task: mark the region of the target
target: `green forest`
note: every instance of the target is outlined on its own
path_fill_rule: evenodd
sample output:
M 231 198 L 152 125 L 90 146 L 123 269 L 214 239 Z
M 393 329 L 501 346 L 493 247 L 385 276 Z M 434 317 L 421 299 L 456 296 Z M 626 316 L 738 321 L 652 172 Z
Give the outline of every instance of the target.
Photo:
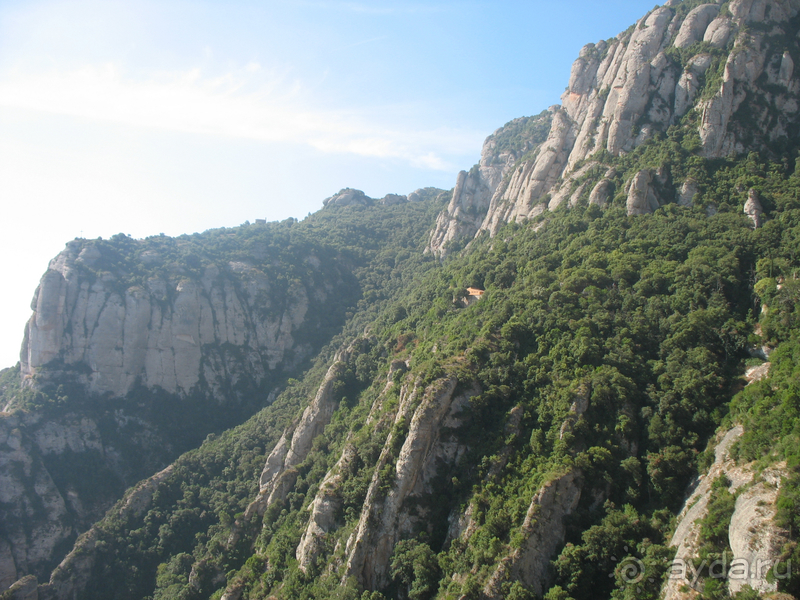
M 144 514 L 133 516 L 113 507 L 95 529 L 95 558 L 86 598 L 218 599 L 231 584 L 246 598 L 477 598 L 500 562 L 524 542 L 522 527 L 531 498 L 544 483 L 569 472 L 579 473 L 584 493 L 567 523 L 567 542 L 552 564 L 553 579 L 544 599 L 657 598 L 672 554 L 668 543 L 689 482 L 714 459 L 709 443 L 717 430 L 740 422 L 746 430 L 735 450 L 738 461 L 787 462 L 791 479 L 781 490 L 779 520 L 796 536 L 799 497 L 797 332 L 799 299 L 800 175 L 794 164 L 752 154 L 739 160 L 685 159 L 691 151 L 677 135 L 661 138 L 618 161 L 620 177 L 653 161 L 689 171 L 700 183 L 701 195 L 692 207 L 665 206 L 652 215 L 627 217 L 621 192 L 606 210 L 587 205 L 543 214 L 535 222 L 507 225 L 495 238 L 479 237 L 467 250 L 440 263 L 423 251 L 427 232 L 446 198 L 399 206 L 329 207 L 303 221 L 275 224 L 266 230 L 244 226 L 229 237 L 224 229 L 188 238 L 178 257 L 234 257 L 241 247 L 263 239 L 291 265 L 294 248 L 307 246 L 350 262 L 357 294 L 342 297 L 343 324 L 302 377 L 287 380 L 277 399 L 239 427 L 207 437 L 203 445 L 179 458 Z M 410 424 L 395 421 L 403 386 L 430 386 L 449 378 L 470 395 L 451 438 L 464 450 L 449 470 L 434 477 L 423 494 L 407 499 L 405 509 L 418 516 L 414 532 L 395 546 L 384 586 L 366 591 L 345 571 L 344 546 L 357 526 L 371 481 L 376 480 L 378 499 L 392 494 L 397 459 Z M 336 349 L 348 343 L 354 348 L 334 386 L 338 407 L 306 458 L 296 466 L 296 481 L 286 498 L 249 522 L 243 515 L 258 490 L 259 471 L 283 431 L 294 424 L 320 383 Z M 347 446 L 354 457 L 342 468 L 336 523 L 310 568 L 300 569 L 295 554 L 320 484 Z M 703 558 L 729 551 L 724 531 L 735 501 L 722 483 L 715 485 L 704 533 Z M 745 388 L 744 370 L 764 362 L 747 351 L 762 344 L 775 348 L 769 377 Z M 614 567 L 628 556 L 643 562 L 649 575 L 641 586 L 627 586 Z M 751 188 L 758 191 L 769 219 L 756 230 L 741 209 Z M 448 535 L 448 516 L 471 509 L 474 530 L 468 538 Z M 500 583 L 504 598 L 535 598 L 537 592 L 512 579 Z M 709 578 L 700 592 L 705 599 L 728 597 L 719 580 Z M 487 290 L 480 302 L 463 306 L 466 286 Z M 127 238 L 111 239 L 124 261 Z M 798 580 L 780 581 L 785 592 L 795 593 Z M 575 413 L 576 397 L 586 400 L 585 412 Z M 799 561 L 793 541 L 784 558 Z M 758 597 L 744 590 L 736 598 Z M 173 243 L 153 238 L 145 244 Z

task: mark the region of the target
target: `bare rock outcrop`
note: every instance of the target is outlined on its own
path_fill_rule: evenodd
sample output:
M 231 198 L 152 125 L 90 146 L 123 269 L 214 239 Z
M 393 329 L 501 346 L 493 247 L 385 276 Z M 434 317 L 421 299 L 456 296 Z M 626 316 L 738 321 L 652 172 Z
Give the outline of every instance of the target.
M 348 444 L 334 467 L 326 475 L 310 507 L 311 514 L 305 531 L 296 550 L 296 557 L 300 568 L 305 572 L 319 552 L 326 535 L 337 526 L 336 515 L 342 504 L 341 497 L 338 492 L 340 487 L 344 481 L 344 474 L 348 465 L 355 457 L 355 449 Z
M 78 538 L 73 549 L 52 573 L 48 583 L 39 586 L 39 599 L 44 600 L 71 600 L 82 595 L 90 579 L 97 555 L 102 550 L 98 543 L 102 536 L 98 526 L 94 526 Z M 169 478 L 174 467 L 170 466 L 130 489 L 112 510 L 120 519 L 141 517 L 151 506 L 153 496 L 160 484 Z
M 410 420 L 407 434 L 394 464 L 394 480 L 388 491 L 382 491 L 381 469 L 392 462 L 392 448 L 398 427 L 394 428 L 383 448 L 371 482 L 357 527 L 346 543 L 346 576 L 354 576 L 365 588 L 374 589 L 387 584 L 389 563 L 393 549 L 397 542 L 413 534 L 416 526 L 428 527 L 424 513 L 412 514 L 406 503 L 407 498 L 424 494 L 431 481 L 441 469 L 453 464 L 467 448 L 443 432 L 443 427 L 457 427 L 460 423 L 459 415 L 471 396 L 477 393 L 477 389 L 455 396 L 457 381 L 454 377 L 445 377 L 422 389 L 418 385 L 404 391 L 395 419 L 396 426 Z M 419 402 L 412 415 L 412 407 Z
M 541 487 L 532 500 L 521 528 L 524 538 L 523 544 L 503 560 L 489 579 L 483 590 L 484 596 L 489 599 L 498 600 L 502 599 L 501 584 L 508 579 L 519 580 L 540 596 L 546 591 L 551 577 L 551 561 L 564 544 L 566 533 L 565 519 L 577 508 L 581 496 L 583 476 L 580 470 L 573 470 L 556 477 Z
M 189 279 L 178 265 L 174 276 L 151 277 L 144 286 L 123 284 L 125 274 L 102 270 L 103 253 L 114 252 L 91 241 L 74 240 L 49 264 L 32 301 L 33 315 L 27 325 L 21 355 L 21 375 L 29 381 L 44 367 L 69 372 L 92 393 L 124 396 L 140 383 L 150 389 L 159 388 L 169 393 L 185 395 L 203 384 L 218 401 L 224 401 L 231 381 L 247 379 L 259 384 L 270 370 L 296 364 L 308 351 L 295 345 L 294 335 L 305 322 L 311 300 L 322 301 L 328 292 L 324 289 L 309 290 L 302 284 L 289 288 L 287 302 L 271 302 L 272 283 L 254 263 L 231 262 L 222 269 L 209 265 L 200 280 Z M 161 260 L 150 250 L 138 258 L 143 262 Z
M 653 187 L 653 178 L 652 173 L 648 170 L 644 170 L 636 173 L 629 184 L 627 199 L 627 213 L 629 216 L 647 214 L 654 212 L 660 205 L 658 198 Z
M 0 416 L 0 548 L 0 592 L 21 577 L 28 575 L 44 576 L 58 550 L 91 525 L 115 499 L 109 490 L 126 480 L 125 466 L 112 445 L 102 439 L 97 423 L 86 416 L 69 413 L 61 414 L 58 420 L 45 419 L 35 413 L 18 412 Z M 106 471 L 97 470 L 96 475 L 107 480 L 105 490 L 89 496 L 79 482 L 65 481 L 61 470 L 86 459 L 105 466 Z M 138 460 L 146 467 L 153 464 L 143 448 Z
M 695 196 L 699 193 L 699 188 L 697 182 L 692 178 L 685 180 L 681 186 L 678 196 L 678 204 L 682 206 L 690 206 L 693 204 Z
M 29 575 L 16 582 L 4 593 L 3 598 L 9 600 L 39 600 L 38 587 L 36 577 Z
M 720 2 L 710 2 L 696 7 L 686 14 L 676 9 L 677 1 L 653 10 L 631 29 L 614 39 L 585 46 L 574 63 L 561 107 L 554 107 L 550 134 L 539 150 L 508 166 L 506 175 L 493 193 L 486 214 L 476 233 L 473 218 L 461 228 L 452 225 L 453 206 L 437 228 L 440 236 L 449 224 L 447 239 L 469 238 L 485 230 L 493 236 L 505 222 L 527 220 L 564 204 L 573 206 L 598 185 L 599 178 L 584 178 L 585 162 L 602 150 L 614 156 L 633 151 L 659 132 L 664 133 L 690 111 L 698 113 L 697 127 L 703 156 L 717 158 L 754 150 L 767 150 L 773 142 L 800 132 L 800 80 L 796 75 L 792 55 L 778 39 L 794 39 L 790 21 L 800 13 L 800 0 L 733 0 L 722 13 Z M 726 57 L 714 52 L 701 52 L 690 58 L 681 58 L 669 49 L 685 51 L 701 41 L 721 50 L 733 48 Z M 635 214 L 649 213 L 657 206 L 647 194 L 628 207 Z M 672 201 L 678 196 L 686 204 L 690 190 L 672 190 L 663 200 Z M 606 189 L 604 184 L 589 201 L 600 206 L 599 193 Z M 482 190 L 480 205 L 485 205 L 487 190 Z M 748 111 L 739 110 L 747 98 Z M 758 29 L 747 26 L 753 23 L 761 24 Z
M 763 223 L 763 207 L 760 201 L 757 190 L 751 189 L 748 194 L 748 198 L 743 209 L 744 214 L 753 221 L 753 228 L 756 229 L 760 227 Z
M 676 547 L 676 559 L 683 560 L 694 558 L 700 545 L 700 521 L 706 513 L 713 481 L 725 473 L 734 469 L 735 464 L 730 455 L 730 450 L 733 445 L 744 432 L 740 425 L 725 433 L 715 447 L 715 461 L 704 476 L 696 482 L 692 491 L 678 516 L 678 524 L 669 545 Z M 684 598 L 681 588 L 687 584 L 686 580 L 681 577 L 669 577 L 665 586 L 663 596 L 664 600 L 676 600 Z
M 311 449 L 313 439 L 323 432 L 338 405 L 334 392 L 336 384 L 346 368 L 346 364 L 359 340 L 337 352 L 329 368 L 313 399 L 295 426 L 285 431 L 271 452 L 267 459 L 259 481 L 259 492 L 255 500 L 248 506 L 244 516 L 245 521 L 249 521 L 255 514 L 262 515 L 268 506 L 277 501 L 283 501 L 295 482 L 297 475 L 294 467 L 304 460 Z
M 542 135 L 552 118 L 551 113 L 547 112 L 537 116 L 515 119 L 496 131 L 484 141 L 479 164 L 468 172 L 464 171 L 459 173 L 451 201 L 448 206 L 438 217 L 426 251 L 441 257 L 447 254 L 447 245 L 454 240 L 469 239 L 479 231 L 489 209 L 493 196 L 518 160 L 527 153 L 534 152 L 544 139 Z
M 753 464 L 737 465 L 730 455 L 731 448 L 744 431 L 740 425 L 718 436 L 714 462 L 705 475 L 698 478 L 678 517 L 678 524 L 669 545 L 677 547 L 675 559 L 662 594 L 663 600 L 680 600 L 696 596 L 692 586 L 701 586 L 706 572 L 695 573 L 688 565 L 695 558 L 702 543 L 700 523 L 707 513 L 713 482 L 723 476 L 727 478 L 729 491 L 737 496 L 728 532 L 729 544 L 733 553 L 728 562 L 728 590 L 733 595 L 747 585 L 763 594 L 777 592 L 777 581 L 767 577 L 767 571 L 777 562 L 787 541 L 786 533 L 774 524 L 777 496 L 786 471 L 785 464 L 781 463 L 760 471 Z
M 698 41 L 703 40 L 706 32 L 710 24 L 718 15 L 720 11 L 720 7 L 715 4 L 705 4 L 695 8 L 690 11 L 683 22 L 673 43 L 676 48 L 686 48 Z
M 768 579 L 767 573 L 781 554 L 784 546 L 789 542 L 787 533 L 776 527 L 773 522 L 776 512 L 776 503 L 783 473 L 785 473 L 785 463 L 775 468 L 767 469 L 760 476 L 759 481 L 738 495 L 729 529 L 729 541 L 733 556 L 731 562 L 728 580 L 729 593 L 733 595 L 738 592 L 746 585 L 763 594 L 777 592 L 777 581 Z M 774 573 L 779 577 L 788 573 L 780 568 Z
M 350 206 L 355 205 L 364 206 L 372 202 L 372 199 L 367 196 L 363 191 L 349 188 L 341 189 L 337 194 L 323 200 L 323 206 Z
M 610 201 L 613 196 L 615 187 L 613 181 L 609 179 L 603 179 L 599 182 L 598 182 L 592 190 L 589 197 L 589 203 L 604 208 Z

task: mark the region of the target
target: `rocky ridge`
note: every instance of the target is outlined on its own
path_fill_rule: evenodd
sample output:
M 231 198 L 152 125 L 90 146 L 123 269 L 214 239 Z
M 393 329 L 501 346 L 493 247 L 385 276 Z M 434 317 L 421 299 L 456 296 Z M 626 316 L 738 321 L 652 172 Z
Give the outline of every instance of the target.
M 678 524 L 669 544 L 677 548 L 674 560 L 680 561 L 667 579 L 663 592 L 663 600 L 682 600 L 695 597 L 707 572 L 694 573 L 679 566 L 697 557 L 701 542 L 700 521 L 706 516 L 713 482 L 721 477 L 726 478 L 728 491 L 736 495 L 735 507 L 731 518 L 728 535 L 732 556 L 728 557 L 729 574 L 727 583 L 729 594 L 734 595 L 748 585 L 761 594 L 775 593 L 778 588 L 778 580 L 767 578 L 767 572 L 781 557 L 789 534 L 772 523 L 776 513 L 776 502 L 783 478 L 787 475 L 785 462 L 759 472 L 754 464 L 737 465 L 730 455 L 731 448 L 744 431 L 740 425 L 720 434 L 714 450 L 716 459 L 706 474 L 699 478 L 678 517 Z
M 267 256 L 256 244 L 249 260 L 230 260 L 225 264 L 200 264 L 198 258 L 179 261 L 140 242 L 117 238 L 136 262 L 119 268 L 117 247 L 105 241 L 74 240 L 51 262 L 35 293 L 22 347 L 20 366 L 22 388 L 9 394 L 0 425 L 0 581 L 12 582 L 30 573 L 44 578 L 67 545 L 93 524 L 128 486 L 163 467 L 190 443 L 199 443 L 206 434 L 253 403 L 270 402 L 273 382 L 311 353 L 306 331 L 318 330 L 328 294 L 341 291 L 348 280 L 346 267 L 325 269 L 312 251 L 303 257 L 309 275 L 278 286 L 261 267 Z M 64 405 L 33 411 L 28 404 L 40 389 Z M 189 408 L 177 424 L 169 414 Z M 225 416 L 208 409 L 227 405 Z M 104 482 L 88 484 L 92 476 Z
M 337 193 L 323 200 L 323 206 L 366 206 L 374 204 L 389 205 L 403 204 L 407 202 L 420 202 L 429 198 L 437 196 L 446 191 L 429 187 L 418 189 L 406 195 L 396 194 L 391 193 L 379 199 L 375 199 L 368 196 L 361 190 L 349 188 L 344 188 Z
M 446 210 L 440 214 L 426 250 L 440 256 L 446 253 L 449 245 L 454 241 L 473 237 L 479 230 L 494 194 L 515 165 L 522 157 L 534 152 L 544 140 L 543 133 L 549 128 L 554 108 L 537 116 L 515 119 L 496 131 L 485 140 L 482 148 L 480 162 L 468 172 L 462 170 L 458 175 L 452 198 Z
M 753 150 L 765 150 L 799 132 L 800 83 L 793 65 L 800 55 L 795 18 L 800 10 L 798 0 L 735 0 L 704 4 L 692 3 L 689 11 L 681 7 L 689 2 L 671 1 L 647 14 L 632 28 L 613 39 L 585 46 L 573 66 L 561 106 L 551 107 L 552 123 L 547 138 L 530 157 L 508 156 L 501 170 L 487 171 L 493 157 L 487 140 L 481 162 L 481 177 L 459 174 L 452 202 L 440 216 L 428 248 L 439 256 L 446 254 L 446 242 L 468 239 L 485 230 L 493 236 L 504 223 L 527 220 L 563 205 L 572 205 L 589 198 L 591 203 L 605 207 L 614 196 L 613 178 L 606 174 L 608 159 L 629 153 L 675 124 L 695 130 L 699 138 L 699 153 L 706 158 L 718 158 Z M 690 204 L 698 189 L 692 180 L 668 182 L 669 174 L 641 171 L 624 180 L 629 215 L 649 213 L 666 203 Z M 657 194 L 650 185 L 655 178 L 662 178 L 662 194 Z

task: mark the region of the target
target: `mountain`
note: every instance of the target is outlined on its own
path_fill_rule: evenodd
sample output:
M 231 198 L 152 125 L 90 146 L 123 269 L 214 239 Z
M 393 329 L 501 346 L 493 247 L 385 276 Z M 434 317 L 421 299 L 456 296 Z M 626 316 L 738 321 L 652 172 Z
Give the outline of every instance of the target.
M 798 136 L 798 79 L 794 75 L 798 3 L 750 0 L 710 3 L 677 0 L 654 10 L 617 38 L 586 45 L 573 65 L 562 103 L 536 118 L 541 124 L 552 122 L 546 137 L 532 130 L 516 133 L 521 125 L 514 121 L 485 141 L 479 170 L 461 175 L 447 213 L 440 216 L 428 250 L 442 256 L 450 243 L 486 230 L 494 235 L 504 223 L 529 219 L 566 203 L 573 205 L 585 198 L 602 205 L 631 182 L 612 170 L 602 170 L 608 158 L 626 154 L 669 133 L 671 127 L 679 127 L 698 155 L 711 160 L 755 150 L 776 157 Z M 641 175 L 629 199 L 628 212 L 648 212 L 663 203 L 675 201 L 690 203 L 698 185 L 692 176 L 663 171 Z M 524 158 L 497 141 L 511 136 L 527 143 Z
M 36 293 L 18 367 L 3 372 L 0 432 L 0 581 L 4 598 L 257 599 L 501 599 L 791 598 L 800 596 L 798 536 L 800 507 L 800 416 L 798 412 L 800 185 L 798 124 L 800 1 L 738 0 L 709 4 L 686 0 L 657 7 L 620 36 L 582 49 L 559 107 L 512 121 L 486 138 L 479 165 L 459 174 L 452 193 L 429 188 L 377 200 L 349 187 L 329 197 L 320 211 L 301 221 L 262 223 L 174 238 L 75 240 L 52 262 Z

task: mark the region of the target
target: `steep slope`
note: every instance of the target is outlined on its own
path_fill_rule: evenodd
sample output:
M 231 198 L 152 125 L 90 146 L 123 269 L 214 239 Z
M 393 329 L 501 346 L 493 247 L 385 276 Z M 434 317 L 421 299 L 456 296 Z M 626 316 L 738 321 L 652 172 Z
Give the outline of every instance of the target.
M 79 533 L 86 530 L 134 483 L 162 469 L 184 451 L 199 444 L 211 432 L 219 432 L 242 421 L 274 400 L 277 389 L 338 332 L 363 293 L 377 300 L 387 279 L 380 275 L 390 257 L 383 250 L 388 241 L 396 253 L 426 230 L 440 190 L 428 189 L 417 191 L 414 205 L 405 199 L 372 213 L 376 221 L 362 220 L 355 227 L 332 215 L 341 209 L 331 208 L 305 221 L 244 226 L 174 239 L 163 236 L 136 241 L 120 234 L 109 240 L 75 240 L 52 262 L 35 295 L 19 367 L 2 372 L 2 403 L 6 411 L 0 417 L 0 479 L 3 491 L 0 500 L 0 579 L 6 583 L 30 573 L 44 579 L 66 553 Z
M 577 600 L 630 592 L 638 598 L 656 597 L 669 556 L 668 508 L 675 511 L 698 458 L 738 386 L 748 345 L 749 275 L 759 256 L 788 257 L 792 251 L 776 240 L 795 233 L 797 177 L 787 173 L 775 179 L 761 170 L 760 182 L 774 209 L 763 228 L 756 229 L 741 210 L 723 210 L 710 219 L 702 207 L 662 209 L 655 214 L 629 218 L 623 208 L 580 208 L 553 217 L 541 228 L 509 228 L 502 241 L 480 242 L 468 255 L 414 276 L 368 326 L 356 325 L 301 386 L 278 398 L 295 416 L 283 412 L 284 425 L 263 430 L 264 418 L 275 422 L 271 407 L 241 430 L 225 435 L 226 465 L 247 464 L 250 475 L 208 466 L 221 459 L 217 440 L 180 461 L 159 494 L 140 516 L 112 512 L 81 545 L 102 543 L 89 574 L 80 566 L 87 550 L 76 551 L 41 589 L 42 597 L 61 598 L 62 582 L 87 580 L 84 597 L 172 597 L 277 598 L 359 597 L 362 589 L 383 592 L 386 597 L 526 597 L 563 591 Z M 655 577 L 642 593 L 611 577 L 615 559 L 652 561 Z M 740 177 L 754 177 L 747 161 L 711 172 L 723 195 L 733 194 Z M 450 282 L 486 287 L 484 298 L 466 309 L 452 301 L 458 290 Z M 210 504 L 203 490 L 223 490 L 235 480 L 237 517 L 221 503 Z M 186 531 L 180 522 L 206 515 Z M 151 565 L 133 576 L 130 565 Z M 125 540 L 136 530 L 134 550 Z
M 512 157 L 513 164 L 505 168 L 512 175 L 490 191 L 492 200 L 477 203 L 466 195 L 461 206 L 455 200 L 440 216 L 430 249 L 442 254 L 441 239 L 470 238 L 482 230 L 494 235 L 503 224 L 533 218 L 543 212 L 590 198 L 601 206 L 612 198 L 614 190 L 638 188 L 649 201 L 629 206 L 629 213 L 649 212 L 666 202 L 691 201 L 693 179 L 673 177 L 667 172 L 659 172 L 658 193 L 653 193 L 650 173 L 644 174 L 634 183 L 634 172 L 613 186 L 615 171 L 609 171 L 608 162 L 666 134 L 671 126 L 680 126 L 697 134 L 698 153 L 709 160 L 754 151 L 778 154 L 798 136 L 800 79 L 793 66 L 800 57 L 797 35 L 800 3 L 795 0 L 732 0 L 728 2 L 703 3 L 699 0 L 672 1 L 654 10 L 617 38 L 585 46 L 574 64 L 560 107 L 553 107 L 551 131 L 532 156 Z M 481 222 L 477 228 L 461 226 L 459 215 L 471 209 L 473 223 Z
M 556 107 L 537 116 L 515 119 L 496 131 L 485 140 L 481 153 L 481 161 L 469 171 L 461 171 L 458 175 L 452 198 L 446 210 L 440 214 L 426 250 L 442 257 L 456 242 L 471 239 L 479 230 L 494 194 L 499 187 L 505 184 L 511 170 L 521 160 L 532 155 L 546 139 Z
M 798 5 L 784 0 L 736 0 L 714 4 L 670 1 L 614 40 L 583 49 L 561 107 L 507 124 L 487 139 L 480 165 L 460 175 L 452 196 L 424 202 L 392 195 L 378 202 L 348 188 L 326 200 L 326 208 L 301 223 L 284 224 L 290 234 L 281 245 L 288 279 L 307 273 L 308 247 L 319 248 L 358 284 L 355 295 L 341 306 L 340 332 L 316 339 L 321 348 L 307 372 L 280 379 L 280 392 L 247 421 L 179 457 L 172 465 L 136 485 L 84 534 L 55 569 L 40 567 L 37 581 L 18 568 L 11 545 L 0 540 L 0 579 L 31 598 L 280 599 L 638 600 L 671 597 L 754 599 L 765 594 L 800 594 L 800 579 L 790 565 L 800 563 L 800 422 L 797 361 L 800 325 L 800 169 L 796 125 Z M 60 402 L 69 389 L 47 391 L 63 381 L 84 389 L 104 380 L 61 362 L 38 366 L 26 387 L 3 392 L 19 406 Z M 8 428 L 8 454 L 25 447 L 27 431 Z M 768 561 L 772 573 L 741 571 L 742 563 Z M 62 355 L 79 338 L 64 324 Z M 45 486 L 34 483 L 18 495 L 20 505 Z M 176 386 L 169 399 L 191 401 L 192 391 Z M 52 293 L 42 303 L 44 315 L 59 314 Z M 675 559 L 691 565 L 675 584 Z M 28 343 L 48 336 L 33 323 Z M 18 408 L 11 426 L 31 414 Z M 177 308 L 166 302 L 158 309 L 174 315 Z M 46 513 L 61 518 L 57 500 Z M 30 459 L 30 478 L 42 470 Z M 60 410 L 73 410 L 72 394 Z

